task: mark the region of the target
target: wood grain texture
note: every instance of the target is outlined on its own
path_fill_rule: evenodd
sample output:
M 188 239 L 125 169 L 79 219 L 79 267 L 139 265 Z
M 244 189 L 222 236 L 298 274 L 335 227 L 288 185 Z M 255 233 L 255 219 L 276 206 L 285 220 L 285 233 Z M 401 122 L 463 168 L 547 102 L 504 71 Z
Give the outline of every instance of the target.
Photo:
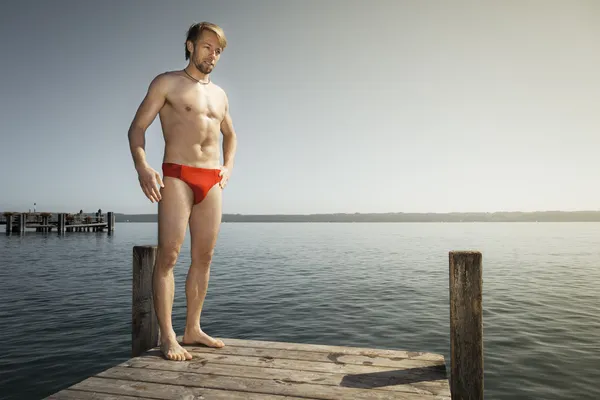
M 315 399 L 338 400 L 344 399 L 371 400 L 450 400 L 450 390 L 443 357 L 435 354 L 380 349 L 258 341 L 254 340 L 224 339 L 226 346 L 222 349 L 194 346 L 185 346 L 192 355 L 192 360 L 182 362 L 168 361 L 160 353 L 156 347 L 85 380 L 58 393 L 56 399 L 70 399 L 74 391 L 94 393 L 97 399 L 121 399 L 113 396 L 136 396 L 142 398 L 167 399 L 273 399 Z M 416 359 L 409 356 L 419 357 L 426 354 L 433 360 Z M 228 346 L 229 341 L 236 346 Z
M 247 356 L 274 359 L 302 361 L 328 362 L 340 365 L 353 365 L 379 367 L 408 368 L 422 367 L 436 365 L 444 365 L 444 360 L 426 360 L 406 358 L 400 358 L 373 354 L 373 352 L 369 353 L 355 355 L 351 354 L 346 354 L 337 351 L 323 352 L 272 349 L 268 348 L 238 347 L 232 347 L 226 346 L 220 349 L 216 349 L 205 347 L 185 346 L 189 351 L 201 355 L 205 353 L 224 355 Z
M 44 400 L 151 400 L 151 397 L 147 397 L 129 396 L 116 394 L 104 393 L 99 392 L 76 390 L 68 389 L 55 394 L 48 397 Z
M 399 391 L 411 393 L 450 396 L 448 384 L 443 366 L 422 367 L 403 369 L 362 367 L 361 372 L 351 373 L 315 371 L 296 369 L 289 369 L 273 367 L 271 360 L 259 358 L 254 366 L 246 366 L 238 357 L 230 357 L 225 360 L 220 359 L 212 360 L 207 359 L 195 353 L 193 358 L 190 362 L 180 363 L 164 363 L 162 357 L 145 355 L 128 361 L 120 365 L 121 367 L 143 368 L 203 374 L 208 374 L 216 376 L 254 378 L 306 384 L 312 384 L 393 391 Z
M 99 377 L 134 381 L 140 383 L 153 383 L 174 385 L 191 388 L 193 387 L 240 392 L 251 394 L 264 394 L 285 396 L 304 397 L 327 400 L 345 400 L 349 399 L 364 400 L 422 400 L 424 396 L 432 400 L 440 400 L 448 397 L 402 392 L 397 392 L 370 390 L 293 382 L 279 380 L 224 376 L 149 369 L 114 367 L 97 375 Z
M 346 374 L 362 374 L 368 372 L 377 372 L 395 370 L 399 372 L 408 369 L 433 368 L 422 365 L 424 364 L 412 365 L 408 364 L 409 360 L 404 366 L 388 367 L 379 367 L 375 366 L 338 363 L 334 362 L 319 362 L 280 358 L 275 358 L 267 356 L 263 357 L 247 356 L 249 357 L 223 354 L 199 353 L 191 351 L 192 356 L 197 359 L 219 364 L 232 364 L 248 366 L 256 366 L 268 368 L 276 368 L 312 372 L 326 372 Z M 442 369 L 443 365 L 435 365 L 435 367 Z
M 452 399 L 457 400 L 467 399 L 472 400 L 478 400 L 483 399 L 483 376 L 484 372 L 483 359 L 482 289 L 482 256 L 480 252 L 472 251 L 454 251 L 449 254 L 450 321 L 451 364 L 450 379 L 450 384 Z
M 347 355 L 361 355 L 370 357 L 372 356 L 402 358 L 417 360 L 444 361 L 444 357 L 442 355 L 425 352 L 377 348 L 370 348 L 347 346 L 323 345 L 317 344 L 293 343 L 274 341 L 237 339 L 233 338 L 225 338 L 226 343 L 228 348 L 237 347 L 266 348 L 270 349 L 293 350 L 330 353 L 332 352 Z
M 158 323 L 153 304 L 152 279 L 157 250 L 157 246 L 135 246 L 133 249 L 133 271 L 132 294 L 132 356 L 135 357 L 152 348 L 158 345 L 159 337 L 159 330 Z
M 91 377 L 73 386 L 70 390 L 75 390 L 96 393 L 97 395 L 106 394 L 116 396 L 116 399 L 123 400 L 135 397 L 169 400 L 280 400 L 299 399 L 299 398 L 240 392 L 233 392 L 225 390 L 218 390 L 199 387 L 189 387 L 171 384 L 173 382 L 155 383 L 147 380 L 139 381 L 127 379 L 109 379 L 97 377 Z

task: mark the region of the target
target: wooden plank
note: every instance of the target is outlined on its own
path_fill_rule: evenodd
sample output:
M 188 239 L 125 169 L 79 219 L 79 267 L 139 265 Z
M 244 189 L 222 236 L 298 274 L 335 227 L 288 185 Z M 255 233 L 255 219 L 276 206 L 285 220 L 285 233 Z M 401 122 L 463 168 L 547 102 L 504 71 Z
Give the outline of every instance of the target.
M 424 360 L 420 358 L 401 357 L 385 356 L 379 355 L 375 352 L 361 352 L 357 354 L 344 354 L 344 351 L 336 352 L 315 352 L 304 350 L 283 350 L 266 348 L 240 347 L 226 346 L 219 349 L 205 347 L 185 346 L 186 349 L 194 353 L 203 353 L 248 356 L 309 361 L 326 362 L 332 362 L 338 364 L 347 364 L 377 366 L 394 367 L 400 368 L 407 365 L 411 367 L 420 366 L 441 365 L 445 365 L 443 358 L 440 360 Z
M 52 395 L 44 400 L 151 400 L 154 399 L 150 397 L 128 396 L 115 394 L 92 392 L 77 390 L 68 389 Z
M 157 246 L 134 246 L 133 251 L 133 270 L 132 293 L 132 357 L 138 356 L 149 349 L 158 345 L 159 339 L 159 328 L 153 302 L 152 278 L 157 251 Z
M 484 395 L 484 385 L 482 313 L 482 256 L 480 252 L 472 251 L 452 251 L 449 256 L 450 323 L 451 363 L 450 383 L 452 398 L 456 400 L 462 399 L 477 400 L 482 400 Z
M 98 227 L 106 227 L 107 223 L 91 223 L 87 224 L 67 225 L 64 226 L 67 228 L 77 228 Z M 57 227 L 60 225 L 54 223 L 44 224 L 38 224 L 30 223 L 26 225 L 26 228 L 42 228 Z
M 90 223 L 88 224 L 73 224 L 71 225 L 67 224 L 66 227 L 69 228 L 74 228 L 93 227 L 105 227 L 108 225 L 105 223 Z
M 118 396 L 129 396 L 146 397 L 154 399 L 175 400 L 291 400 L 310 399 L 310 397 L 290 397 L 264 394 L 230 391 L 199 387 L 192 385 L 187 387 L 179 385 L 174 385 L 167 380 L 157 383 L 146 380 L 142 381 L 137 381 L 129 379 L 110 379 L 95 377 L 91 377 L 71 387 L 70 390 L 76 390 L 117 395 Z
M 389 357 L 415 359 L 438 361 L 444 361 L 443 355 L 425 352 L 396 350 L 397 349 L 370 348 L 347 346 L 324 345 L 318 344 L 291 343 L 274 341 L 251 340 L 228 338 L 224 338 L 226 347 L 245 347 L 264 348 L 286 350 L 298 350 L 305 351 L 348 354 L 357 355 Z
M 393 369 L 387 370 L 371 369 L 365 368 L 365 373 L 355 374 L 329 373 L 261 367 L 255 367 L 232 364 L 220 364 L 198 359 L 185 362 L 166 362 L 162 358 L 150 356 L 142 356 L 130 360 L 120 365 L 124 367 L 153 369 L 207 374 L 225 376 L 280 380 L 285 382 L 306 383 L 333 386 L 342 386 L 366 389 L 400 391 L 423 394 L 450 396 L 448 382 L 444 373 L 437 370 L 422 368 L 399 370 Z
M 150 383 L 177 385 L 185 387 L 192 387 L 227 390 L 233 392 L 245 392 L 246 399 L 250 393 L 301 397 L 326 400 L 344 400 L 348 399 L 369 400 L 450 400 L 448 396 L 436 396 L 421 394 L 375 390 L 369 390 L 290 382 L 286 382 L 278 380 L 259 379 L 238 377 L 234 378 L 214 375 L 133 368 L 117 366 L 96 375 L 99 377 L 135 381 L 139 384 Z
M 274 368 L 315 372 L 327 372 L 347 374 L 360 374 L 369 371 L 388 371 L 393 369 L 400 370 L 400 369 L 417 368 L 422 367 L 422 364 L 414 365 L 411 360 L 405 360 L 405 364 L 394 367 L 365 366 L 349 364 L 339 364 L 331 362 L 320 362 L 272 358 L 268 357 L 250 357 L 230 355 L 224 355 L 205 353 L 192 353 L 192 356 L 201 361 L 208 361 L 219 364 L 230 365 L 235 364 L 249 366 L 257 366 L 269 368 Z M 444 371 L 442 366 L 439 366 L 440 371 Z

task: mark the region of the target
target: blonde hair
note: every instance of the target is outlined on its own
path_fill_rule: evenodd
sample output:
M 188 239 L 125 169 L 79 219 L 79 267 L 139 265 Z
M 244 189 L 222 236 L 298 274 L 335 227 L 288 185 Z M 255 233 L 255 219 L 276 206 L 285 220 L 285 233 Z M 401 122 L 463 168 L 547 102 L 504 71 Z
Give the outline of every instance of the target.
M 227 45 L 227 40 L 224 33 L 223 29 L 219 26 L 213 23 L 208 22 L 204 22 L 196 23 L 191 25 L 187 32 L 185 47 L 185 59 L 188 60 L 190 56 L 187 46 L 187 42 L 190 41 L 195 44 L 198 39 L 201 35 L 204 30 L 210 31 L 216 34 L 218 38 L 221 48 L 225 49 Z

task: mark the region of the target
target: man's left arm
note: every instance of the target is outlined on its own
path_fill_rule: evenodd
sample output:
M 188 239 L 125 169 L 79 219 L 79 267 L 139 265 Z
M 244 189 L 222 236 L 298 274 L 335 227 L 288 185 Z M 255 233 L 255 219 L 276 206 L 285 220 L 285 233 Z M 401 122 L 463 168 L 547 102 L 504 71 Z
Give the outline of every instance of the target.
M 234 161 L 237 148 L 237 136 L 233 124 L 229 108 L 229 102 L 227 96 L 225 96 L 225 114 L 220 127 L 223 137 L 223 165 L 227 170 L 227 179 L 234 166 Z

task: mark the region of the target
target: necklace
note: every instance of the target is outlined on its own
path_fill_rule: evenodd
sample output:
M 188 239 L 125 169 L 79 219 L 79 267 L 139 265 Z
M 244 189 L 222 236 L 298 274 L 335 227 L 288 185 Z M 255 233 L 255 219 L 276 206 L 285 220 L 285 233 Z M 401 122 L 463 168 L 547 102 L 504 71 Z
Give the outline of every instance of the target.
M 203 82 L 195 78 L 188 73 L 186 69 L 182 70 L 192 79 L 196 81 L 201 84 L 205 85 L 209 83 L 210 83 L 210 77 L 208 78 L 208 82 Z

